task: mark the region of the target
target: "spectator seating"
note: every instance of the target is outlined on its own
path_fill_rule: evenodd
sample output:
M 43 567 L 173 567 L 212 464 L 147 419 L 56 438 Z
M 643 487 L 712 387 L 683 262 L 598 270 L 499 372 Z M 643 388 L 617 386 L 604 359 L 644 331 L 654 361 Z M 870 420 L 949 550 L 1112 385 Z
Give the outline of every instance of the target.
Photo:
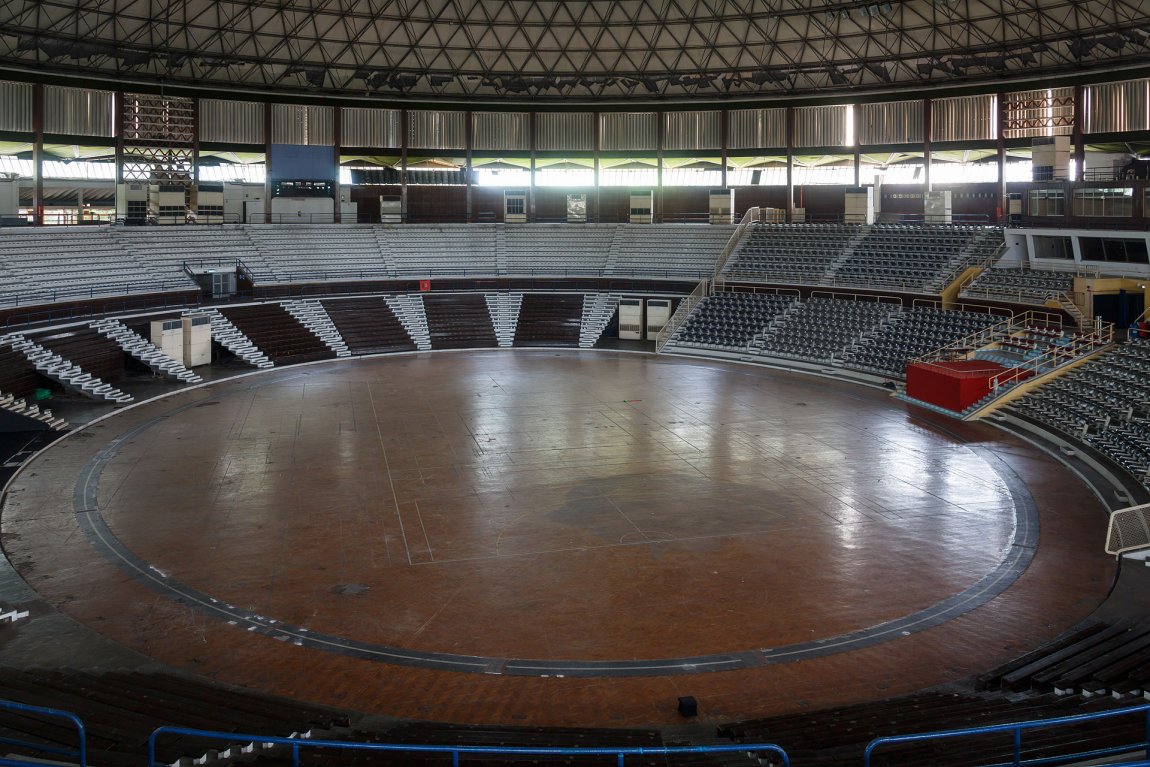
M 506 273 L 513 276 L 531 276 L 598 275 L 606 272 L 608 259 L 619 227 L 615 225 L 597 224 L 525 224 L 505 227 L 504 246 Z
M 496 347 L 498 344 L 485 298 L 482 294 L 425 294 L 422 299 L 433 349 L 446 349 Z
M 20 398 L 31 396 L 40 384 L 41 378 L 33 365 L 23 352 L 7 344 L 0 344 L 0 394 L 9 395 Z
M 677 329 L 669 343 L 670 347 L 709 349 L 745 352 L 752 339 L 770 325 L 774 320 L 796 304 L 797 296 L 771 293 L 756 294 L 737 292 L 722 292 L 703 299 L 694 309 L 682 326 Z
M 445 225 L 418 224 L 412 225 L 378 227 L 376 233 L 382 247 L 389 253 L 397 277 L 418 277 L 488 275 L 498 274 L 497 257 L 497 236 L 499 227 L 493 224 Z
M 270 269 L 273 278 L 261 280 L 266 282 L 303 281 L 344 281 L 360 279 L 387 279 L 394 271 L 385 259 L 376 235 L 376 228 L 371 226 L 251 225 L 245 228 L 254 246 Z
M 177 289 L 185 290 L 191 286 L 187 278 L 178 276 L 165 280 L 139 262 L 114 238 L 110 229 L 102 227 L 5 229 L 0 234 L 0 257 L 12 277 L 0 287 L 0 306 L 45 303 L 74 300 L 96 296 L 119 295 Z
M 353 355 L 372 354 L 416 350 L 416 345 L 391 309 L 381 297 L 349 299 L 329 299 L 321 301 L 324 308 Z
M 579 346 L 584 300 L 583 294 L 570 295 L 529 293 L 524 295 L 520 307 L 513 345 L 517 347 L 528 346 Z
M 1113 349 L 1028 393 L 1008 406 L 1015 411 L 1097 449 L 1126 470 L 1145 486 L 1150 489 L 1150 380 L 1150 342 L 1133 341 Z
M 4 668 L 0 670 L 0 697 L 32 705 L 69 710 L 81 717 L 88 728 L 89 763 L 118 767 L 135 767 L 141 763 L 149 734 L 157 727 L 177 722 L 184 726 L 227 732 L 275 733 L 282 736 L 349 724 L 346 716 L 335 711 L 239 690 L 226 691 L 190 677 L 175 677 L 154 673 L 111 671 L 96 675 L 74 670 L 23 670 Z M 12 741 L 37 744 L 51 748 L 67 748 L 76 746 L 75 731 L 54 720 L 34 715 L 11 715 L 0 719 L 0 737 L 5 739 L 5 753 L 28 760 L 61 758 L 52 752 L 18 745 Z M 158 743 L 157 763 L 168 764 L 205 759 L 207 744 L 187 738 L 166 738 Z
M 789 312 L 752 341 L 750 351 L 755 354 L 793 358 L 815 362 L 828 363 L 840 358 L 843 352 L 867 332 L 873 330 L 900 308 L 898 304 L 873 301 L 860 301 L 830 298 L 812 298 Z
M 337 354 L 323 343 L 321 339 L 307 329 L 281 306 L 275 303 L 220 308 L 220 313 L 243 333 L 247 338 L 275 364 L 292 364 L 334 358 Z
M 930 691 L 890 700 L 744 722 L 719 727 L 719 733 L 737 741 L 757 742 L 764 737 L 786 749 L 793 765 L 807 767 L 831 767 L 861 763 L 860 755 L 872 740 L 881 737 L 1020 722 L 1104 711 L 1127 706 L 1131 703 L 1099 697 L 1086 700 L 1049 694 L 1014 700 L 1005 695 L 961 690 L 957 691 Z M 1009 731 L 993 737 L 918 742 L 884 747 L 875 754 L 875 764 L 896 767 L 926 765 L 941 767 L 963 767 L 974 764 L 1012 764 L 1013 739 Z M 1078 726 L 1030 730 L 1023 739 L 1023 758 L 1036 760 L 1130 743 L 1145 742 L 1145 716 L 1128 716 Z
M 610 266 L 611 274 L 694 279 L 712 276 L 716 261 L 735 230 L 733 225 L 670 225 L 657 227 L 641 225 L 619 225 Z
M 896 378 L 904 378 L 906 365 L 909 361 L 1001 322 L 1002 316 L 980 312 L 955 311 L 923 307 L 893 313 L 877 328 L 861 337 L 842 357 L 845 367 Z
M 751 280 L 792 284 L 821 284 L 832 265 L 846 253 L 852 241 L 859 236 L 861 230 L 858 226 L 835 224 L 768 224 L 756 223 L 751 226 L 724 268 L 723 273 L 728 279 Z
M 157 280 L 193 286 L 183 270 L 184 262 L 194 266 L 241 261 L 262 281 L 274 282 L 278 278 L 250 237 L 248 227 L 228 225 L 222 226 L 120 227 L 111 229 L 114 239 Z
M 1042 305 L 1048 300 L 1056 298 L 1072 291 L 1074 277 L 1071 273 L 1031 269 L 994 267 L 982 271 L 962 292 L 963 297 Z
M 106 382 L 115 382 L 124 378 L 125 366 L 125 352 L 117 343 L 89 327 L 76 327 L 37 335 L 28 334 L 28 338 L 48 350 L 59 355 L 92 376 Z
M 1001 242 L 1001 230 L 970 226 L 877 224 L 870 227 L 849 255 L 832 272 L 836 284 L 885 287 L 913 292 L 929 292 L 966 267 L 977 262 L 977 255 L 984 251 L 973 248 L 977 237 L 991 231 L 1000 233 L 997 241 Z

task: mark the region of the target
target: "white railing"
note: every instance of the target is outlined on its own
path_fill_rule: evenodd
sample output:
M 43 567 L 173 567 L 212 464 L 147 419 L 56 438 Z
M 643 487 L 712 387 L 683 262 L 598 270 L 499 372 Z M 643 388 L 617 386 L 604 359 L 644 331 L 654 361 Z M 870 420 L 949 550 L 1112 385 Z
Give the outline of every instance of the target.
M 1105 550 L 1109 554 L 1117 556 L 1127 552 L 1150 547 L 1150 503 L 1112 511 L 1110 516 Z
M 700 281 L 692 293 L 681 300 L 676 310 L 663 328 L 656 334 L 656 352 L 660 353 L 675 333 L 699 303 L 710 294 L 710 282 L 705 279 Z
M 746 212 L 717 259 L 713 272 L 712 279 L 718 279 L 721 272 L 734 252 L 750 224 L 760 220 L 760 207 L 751 207 Z

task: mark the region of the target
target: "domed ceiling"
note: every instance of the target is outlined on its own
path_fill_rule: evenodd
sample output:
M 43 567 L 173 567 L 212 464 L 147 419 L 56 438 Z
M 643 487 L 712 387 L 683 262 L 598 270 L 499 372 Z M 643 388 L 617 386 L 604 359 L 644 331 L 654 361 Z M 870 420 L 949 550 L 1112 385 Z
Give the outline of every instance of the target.
M 930 0 L 813 3 L 808 0 L 626 0 L 622 2 L 503 0 L 3 0 L 0 4 L 0 67 L 145 81 L 264 90 L 400 97 L 445 97 L 452 100 L 513 101 L 725 98 L 955 83 L 1144 65 L 1150 60 L 1150 2 L 1143 0 Z

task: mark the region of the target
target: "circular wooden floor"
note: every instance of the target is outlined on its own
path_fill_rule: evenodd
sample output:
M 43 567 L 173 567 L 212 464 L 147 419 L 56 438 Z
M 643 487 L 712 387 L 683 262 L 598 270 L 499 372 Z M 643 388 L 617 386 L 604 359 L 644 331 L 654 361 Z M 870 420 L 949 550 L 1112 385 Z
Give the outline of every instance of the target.
M 693 693 L 708 717 L 734 719 L 889 696 L 982 671 L 1062 632 L 1103 600 L 1114 570 L 1101 548 L 1105 516 L 1086 488 L 1050 458 L 985 426 L 946 421 L 905 407 L 878 390 L 745 366 L 633 354 L 547 350 L 399 356 L 290 368 L 223 382 L 144 404 L 76 433 L 37 458 L 13 482 L 2 518 L 6 554 L 33 587 L 66 614 L 125 645 L 185 670 L 283 695 L 395 716 L 475 722 L 632 726 L 673 722 L 676 696 Z

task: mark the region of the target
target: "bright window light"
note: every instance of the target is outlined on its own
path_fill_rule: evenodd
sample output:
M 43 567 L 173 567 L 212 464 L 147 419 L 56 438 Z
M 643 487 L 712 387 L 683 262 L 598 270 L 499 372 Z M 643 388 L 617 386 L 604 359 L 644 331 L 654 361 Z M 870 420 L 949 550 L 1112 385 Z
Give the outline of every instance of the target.
M 488 169 L 480 167 L 475 169 L 475 176 L 477 185 L 482 186 L 509 187 L 525 187 L 530 185 L 531 174 L 529 170 L 523 169 Z
M 718 188 L 722 185 L 722 174 L 720 170 L 700 168 L 672 168 L 663 170 L 663 186 L 702 186 Z
M 535 177 L 536 186 L 559 187 L 594 187 L 595 179 L 594 169 L 590 168 L 542 168 L 536 170 Z
M 658 181 L 658 174 L 655 168 L 630 169 L 618 168 L 608 168 L 600 170 L 600 186 L 605 187 L 611 186 L 634 187 L 655 187 Z
M 209 182 L 217 182 L 265 183 L 266 177 L 266 168 L 264 164 L 224 164 L 213 166 L 200 166 L 198 170 L 198 177 L 200 181 Z

